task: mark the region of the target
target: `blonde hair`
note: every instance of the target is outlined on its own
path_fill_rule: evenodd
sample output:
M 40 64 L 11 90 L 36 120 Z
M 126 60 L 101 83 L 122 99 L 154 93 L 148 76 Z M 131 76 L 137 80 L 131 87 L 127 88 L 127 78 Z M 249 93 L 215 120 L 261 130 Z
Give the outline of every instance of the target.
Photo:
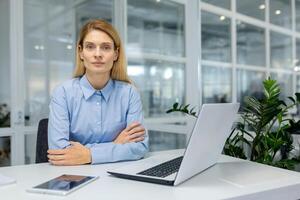
M 79 54 L 80 50 L 83 46 L 83 43 L 84 39 L 89 32 L 93 30 L 97 30 L 102 31 L 109 35 L 113 41 L 115 50 L 118 50 L 118 57 L 116 61 L 115 60 L 111 71 L 111 75 L 110 75 L 113 80 L 117 80 L 122 81 L 129 83 L 132 83 L 127 73 L 127 66 L 124 48 L 118 33 L 114 27 L 110 24 L 103 20 L 97 19 L 93 19 L 95 20 L 88 21 L 81 29 L 77 43 L 76 52 L 76 67 L 74 71 L 74 77 L 80 77 L 84 75 L 86 70 L 84 66 Z

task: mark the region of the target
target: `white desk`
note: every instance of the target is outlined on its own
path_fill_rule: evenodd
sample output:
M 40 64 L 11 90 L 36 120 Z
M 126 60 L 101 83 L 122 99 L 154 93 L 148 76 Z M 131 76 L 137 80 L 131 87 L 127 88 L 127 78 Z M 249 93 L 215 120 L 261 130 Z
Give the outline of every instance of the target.
M 47 199 L 52 200 L 57 199 L 84 200 L 95 199 L 108 200 L 112 199 L 121 200 L 144 200 L 148 199 L 157 200 L 161 199 L 166 200 L 183 200 L 202 199 L 206 200 L 215 199 L 222 199 L 265 200 L 269 199 L 278 200 L 300 199 L 300 173 L 290 171 L 259 164 L 246 161 L 226 156 L 222 156 L 219 162 L 215 165 L 207 170 L 176 187 L 160 185 L 117 178 L 111 176 L 106 173 L 106 169 L 112 168 L 125 165 L 125 162 L 121 163 L 96 165 L 72 166 L 68 166 L 60 167 L 47 164 L 49 163 L 6 167 L 0 168 L 0 173 L 17 179 L 17 183 L 10 185 L 0 187 L 0 200 L 7 200 L 14 199 L 23 200 L 31 199 L 34 200 Z M 100 175 L 99 179 L 70 194 L 70 195 L 62 197 L 48 195 L 27 193 L 25 189 L 43 182 L 60 175 L 64 173 L 90 175 Z M 174 153 L 174 151 L 165 151 L 159 153 Z

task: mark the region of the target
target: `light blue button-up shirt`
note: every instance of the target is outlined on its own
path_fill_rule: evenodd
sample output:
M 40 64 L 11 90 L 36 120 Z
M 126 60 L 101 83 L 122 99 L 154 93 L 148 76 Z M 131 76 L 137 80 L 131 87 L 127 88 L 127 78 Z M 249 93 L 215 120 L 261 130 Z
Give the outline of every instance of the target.
M 62 149 L 70 146 L 70 141 L 76 141 L 90 148 L 92 159 L 92 164 L 109 162 L 113 162 L 125 160 L 134 160 L 142 158 L 148 150 L 148 137 L 147 133 L 144 140 L 140 142 L 134 142 L 123 144 L 116 144 L 112 142 L 120 132 L 133 122 L 138 122 L 143 123 L 142 105 L 140 95 L 132 85 L 127 83 L 110 79 L 104 88 L 98 91 L 94 89 L 84 75 L 80 78 L 75 78 L 65 82 L 54 90 L 51 98 L 48 131 L 48 137 L 49 149 Z

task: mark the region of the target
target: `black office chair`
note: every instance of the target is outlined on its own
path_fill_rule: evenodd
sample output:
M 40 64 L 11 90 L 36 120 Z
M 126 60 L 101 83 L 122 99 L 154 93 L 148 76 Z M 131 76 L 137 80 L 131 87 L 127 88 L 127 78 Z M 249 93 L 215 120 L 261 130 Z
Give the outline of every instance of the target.
M 47 154 L 48 146 L 48 119 L 43 119 L 39 121 L 38 128 L 37 138 L 36 147 L 36 163 L 39 163 L 48 162 Z

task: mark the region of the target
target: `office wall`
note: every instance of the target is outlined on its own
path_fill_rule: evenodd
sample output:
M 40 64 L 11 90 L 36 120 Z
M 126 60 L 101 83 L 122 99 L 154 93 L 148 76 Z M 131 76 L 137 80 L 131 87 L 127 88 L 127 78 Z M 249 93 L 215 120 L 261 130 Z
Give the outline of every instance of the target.
M 9 58 L 10 53 L 9 44 L 9 0 L 1 0 L 0 3 L 0 26 L 1 24 L 0 31 L 0 104 L 5 103 L 9 104 L 10 95 L 9 90 L 10 92 L 10 87 L 9 64 L 10 56 Z

